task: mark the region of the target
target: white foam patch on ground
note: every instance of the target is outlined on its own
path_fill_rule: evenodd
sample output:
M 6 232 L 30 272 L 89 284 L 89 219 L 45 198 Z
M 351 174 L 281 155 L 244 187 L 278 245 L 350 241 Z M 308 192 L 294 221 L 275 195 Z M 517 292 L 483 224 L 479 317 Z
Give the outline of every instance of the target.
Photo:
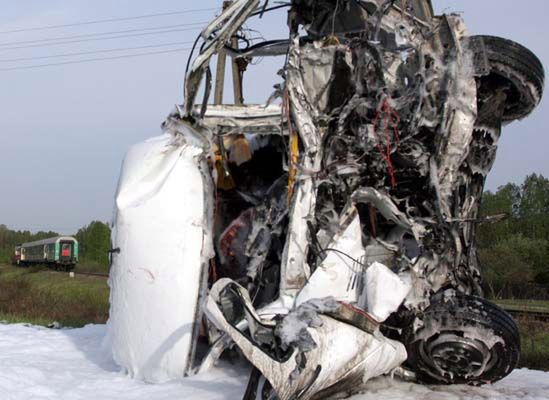
M 212 400 L 217 399 L 234 400 L 242 397 L 247 381 L 247 372 L 241 368 L 228 365 L 214 370 L 207 374 L 177 382 L 152 385 L 129 379 L 113 362 L 107 348 L 102 345 L 105 329 L 104 325 L 91 325 L 81 329 L 55 330 L 18 324 L 12 325 L 0 325 L 0 400 L 98 400 L 107 399 L 130 400 L 169 400 L 186 398 Z M 402 400 L 488 400 L 549 399 L 549 373 L 525 370 L 519 370 L 496 385 L 477 388 L 464 386 L 444 387 L 429 387 L 401 382 L 383 378 L 369 383 L 367 392 L 353 397 L 353 400 Z

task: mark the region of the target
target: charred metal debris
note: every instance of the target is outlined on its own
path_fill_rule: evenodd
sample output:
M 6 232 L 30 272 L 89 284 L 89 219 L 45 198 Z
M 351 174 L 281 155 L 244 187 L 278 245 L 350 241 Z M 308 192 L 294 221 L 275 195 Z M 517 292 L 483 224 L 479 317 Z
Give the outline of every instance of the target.
M 476 245 L 479 206 L 486 177 L 492 167 L 503 125 L 528 116 L 541 100 L 544 83 L 544 68 L 532 52 L 509 40 L 488 36 L 469 36 L 460 15 L 435 16 L 429 0 L 294 0 L 285 4 L 240 0 L 232 2 L 202 33 L 200 50 L 188 70 L 185 88 L 186 102 L 168 120 L 192 125 L 209 142 L 208 159 L 216 189 L 213 228 L 217 256 L 211 260 L 209 278 L 210 293 L 204 307 L 211 351 L 202 362 L 209 366 L 225 347 L 235 344 L 255 367 L 246 398 L 306 399 L 347 392 L 366 379 L 360 363 L 361 349 L 335 375 L 340 379 L 323 386 L 318 383 L 327 367 L 314 349 L 328 352 L 324 339 L 349 329 L 404 343 L 409 357 L 404 368 L 415 372 L 415 378 L 423 382 L 484 384 L 505 377 L 517 364 L 520 346 L 515 324 L 505 312 L 483 300 Z M 214 54 L 225 54 L 235 59 L 240 73 L 257 57 L 286 56 L 281 81 L 267 105 L 209 105 L 213 82 L 210 63 Z M 372 318 L 370 306 L 361 300 L 368 289 L 364 276 L 371 264 L 380 262 L 410 288 L 386 321 Z M 266 41 L 238 50 L 233 39 L 242 42 L 244 22 L 273 8 L 288 7 L 289 39 Z M 350 275 L 345 284 L 313 287 L 315 272 L 328 269 L 326 260 L 335 256 Z M 342 245 L 354 222 L 357 228 L 353 246 Z M 298 320 L 300 328 L 288 335 L 288 319 Z M 200 84 L 204 83 L 204 96 L 196 106 Z M 301 301 L 304 290 L 315 294 Z

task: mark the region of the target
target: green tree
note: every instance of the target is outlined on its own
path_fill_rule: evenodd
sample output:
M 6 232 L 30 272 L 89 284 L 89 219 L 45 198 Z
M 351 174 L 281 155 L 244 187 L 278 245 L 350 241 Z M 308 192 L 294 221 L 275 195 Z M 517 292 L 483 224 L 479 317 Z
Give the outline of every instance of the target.
M 479 226 L 478 245 L 481 249 L 491 246 L 499 239 L 504 238 L 517 232 L 517 224 L 518 208 L 520 204 L 521 190 L 519 186 L 510 183 L 499 188 L 496 193 L 486 192 L 483 196 L 480 212 L 480 216 L 488 216 L 502 214 L 508 214 L 509 218 L 503 221 L 493 224 L 483 224 Z
M 478 227 L 478 241 L 479 255 L 483 271 L 483 277 L 493 296 L 498 296 L 509 290 L 509 282 L 519 285 L 527 283 L 532 280 L 543 284 L 549 284 L 549 180 L 541 175 L 533 174 L 526 177 L 522 185 L 508 184 L 499 188 L 496 193 L 486 192 L 481 205 L 481 215 L 486 216 L 502 213 L 509 213 L 509 219 L 493 224 L 483 224 Z
M 10 262 L 14 253 L 15 246 L 22 243 L 35 241 L 53 237 L 59 236 L 58 232 L 48 231 L 41 231 L 34 234 L 27 230 L 23 231 L 16 231 L 9 229 L 5 224 L 0 224 L 0 262 L 5 264 Z
M 83 262 L 94 262 L 106 268 L 108 267 L 109 261 L 108 252 L 110 249 L 111 244 L 110 239 L 111 231 L 109 225 L 99 221 L 93 221 L 87 226 L 82 228 L 77 232 L 76 237 L 79 242 L 80 248 L 80 252 Z
M 521 231 L 527 236 L 534 239 L 541 238 L 547 238 L 549 233 L 549 180 L 540 175 L 534 174 L 527 176 L 521 188 L 521 196 L 519 212 L 521 226 L 520 227 Z
M 479 258 L 481 262 L 481 270 L 484 283 L 488 290 L 488 294 L 491 298 L 496 299 L 512 296 L 511 284 L 527 283 L 532 278 L 532 269 L 530 265 L 516 253 L 514 249 L 505 246 L 505 244 L 501 244 L 492 247 L 479 249 Z
M 486 283 L 490 288 L 491 293 L 493 297 L 498 298 L 505 292 L 509 293 L 509 288 L 514 285 L 523 285 L 527 284 L 535 278 L 545 267 L 545 262 L 549 245 L 548 239 L 534 239 L 526 237 L 521 233 L 519 233 L 502 238 L 492 246 L 479 251 L 479 256 L 481 261 L 483 276 Z

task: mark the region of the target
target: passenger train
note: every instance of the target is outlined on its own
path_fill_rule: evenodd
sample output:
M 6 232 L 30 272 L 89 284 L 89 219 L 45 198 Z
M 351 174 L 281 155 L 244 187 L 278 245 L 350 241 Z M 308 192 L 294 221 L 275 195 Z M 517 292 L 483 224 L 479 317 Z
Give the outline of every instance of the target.
M 60 236 L 32 242 L 24 243 L 15 247 L 14 258 L 13 260 L 15 265 L 19 266 L 40 265 L 38 264 L 51 266 L 56 269 L 63 269 L 69 271 L 75 268 L 78 261 L 79 246 L 78 242 L 74 237 L 66 236 Z

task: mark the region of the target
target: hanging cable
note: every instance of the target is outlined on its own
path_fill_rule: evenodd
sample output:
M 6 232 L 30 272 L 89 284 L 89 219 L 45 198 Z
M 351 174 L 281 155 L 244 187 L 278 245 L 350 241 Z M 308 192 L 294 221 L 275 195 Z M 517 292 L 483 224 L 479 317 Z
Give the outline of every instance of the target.
M 185 78 L 187 77 L 190 67 L 193 55 L 200 40 L 201 36 L 199 33 L 196 38 L 194 42 L 189 55 L 187 59 L 186 67 L 185 72 Z

